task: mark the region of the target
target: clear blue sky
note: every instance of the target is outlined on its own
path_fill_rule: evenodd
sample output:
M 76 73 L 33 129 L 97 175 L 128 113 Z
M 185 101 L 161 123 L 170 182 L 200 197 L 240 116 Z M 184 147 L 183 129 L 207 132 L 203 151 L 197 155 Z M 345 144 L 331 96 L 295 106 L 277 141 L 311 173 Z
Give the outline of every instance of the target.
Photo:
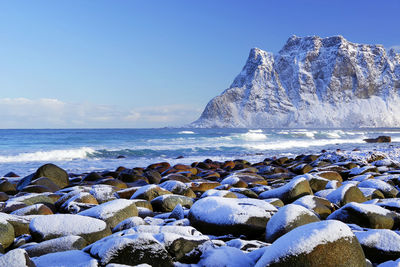
M 72 0 L 68 1 L 18 0 L 0 2 L 0 128 L 143 127 L 177 126 L 196 120 L 209 100 L 227 88 L 242 68 L 251 48 L 256 47 L 276 53 L 293 33 L 299 36 L 316 35 L 324 37 L 339 34 L 353 42 L 382 44 L 386 47 L 400 47 L 400 1 L 251 1 L 221 0 L 183 1 Z

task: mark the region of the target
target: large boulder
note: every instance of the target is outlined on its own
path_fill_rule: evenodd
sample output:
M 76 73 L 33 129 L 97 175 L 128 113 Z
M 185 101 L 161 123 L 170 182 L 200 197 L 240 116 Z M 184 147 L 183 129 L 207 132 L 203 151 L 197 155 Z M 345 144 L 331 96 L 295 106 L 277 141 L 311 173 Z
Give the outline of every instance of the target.
M 51 253 L 37 257 L 32 258 L 32 261 L 35 263 L 36 267 L 78 267 L 76 266 L 83 267 L 97 267 L 98 263 L 96 259 L 93 258 L 88 254 L 80 250 L 71 250 L 67 251 Z
M 274 206 L 261 200 L 253 199 L 238 199 L 218 197 L 207 197 L 201 199 L 194 203 L 189 212 L 188 217 L 192 225 L 197 229 L 203 233 L 217 235 L 231 234 L 239 236 L 244 235 L 251 237 L 257 236 L 258 237 L 264 233 L 266 225 L 272 214 L 276 212 L 277 210 Z
M 38 178 L 45 177 L 49 179 L 60 188 L 64 188 L 68 186 L 69 185 L 69 181 L 67 172 L 61 168 L 53 164 L 46 164 L 38 168 L 38 169 L 35 173 L 24 178 L 18 183 L 17 188 L 18 190 L 22 190 L 25 186 L 29 185 L 32 181 Z
M 4 219 L 0 218 L 0 243 L 1 245 L 4 249 L 7 248 L 13 243 L 15 235 L 13 226 L 7 221 Z
M 352 224 L 356 224 L 362 227 L 370 228 L 375 229 L 392 229 L 394 225 L 398 222 L 398 215 L 394 212 L 373 204 L 364 204 L 353 202 L 347 204 L 341 208 L 337 210 L 326 218 L 329 219 L 339 220 L 343 222 Z
M 96 206 L 78 213 L 78 215 L 81 215 L 99 219 L 105 221 L 110 228 L 114 228 L 118 224 L 124 220 L 130 217 L 136 216 L 138 215 L 138 211 L 134 201 L 125 199 L 116 199 Z
M 322 219 L 326 219 L 335 209 L 334 205 L 328 200 L 317 196 L 307 195 L 293 202 L 292 204 L 295 204 L 300 205 L 308 209 L 313 211 L 315 213 Z
M 264 192 L 259 195 L 260 200 L 261 199 L 274 198 L 278 198 L 282 200 L 286 204 L 291 203 L 297 199 L 305 195 L 311 195 L 313 194 L 308 181 L 303 177 L 298 178 L 294 178 L 288 183 L 278 188 L 272 189 Z
M 131 266 L 146 263 L 152 266 L 173 266 L 172 259 L 163 245 L 149 233 L 142 233 L 138 234 L 121 236 L 114 236 L 107 238 L 102 242 L 100 241 L 94 244 L 90 248 L 90 254 L 95 257 L 98 258 L 102 266 L 112 263 L 131 265 Z
M 41 242 L 37 244 L 30 246 L 24 248 L 27 252 L 30 257 L 37 257 L 46 254 L 64 251 L 73 250 L 80 250 L 84 248 L 87 244 L 86 240 L 79 236 L 64 236 L 66 237 L 61 237 Z
M 35 265 L 29 257 L 26 251 L 22 249 L 13 249 L 4 255 L 0 256 L 0 266 L 9 267 L 35 267 L 35 266 Z M 40 266 L 36 266 L 37 267 L 39 267 Z
M 395 260 L 400 258 L 400 235 L 393 231 L 385 229 L 377 229 L 375 230 L 371 230 L 360 232 L 356 231 L 355 234 L 362 247 L 367 258 L 374 263 L 380 263 L 391 260 Z
M 385 197 L 386 198 L 392 198 L 396 197 L 399 192 L 395 187 L 389 184 L 384 181 L 376 179 L 367 179 L 358 184 L 358 187 L 367 188 L 373 188 L 381 191 Z
M 352 184 L 345 184 L 340 187 L 329 193 L 326 197 L 330 202 L 339 206 L 343 206 L 351 202 L 356 202 L 361 203 L 366 201 L 366 199 L 362 192 L 359 189 L 359 188 Z
M 78 235 L 85 239 L 88 243 L 92 243 L 102 238 L 111 234 L 111 230 L 104 221 L 86 216 L 65 214 L 55 214 L 53 215 L 45 215 L 36 217 L 31 220 L 29 227 L 32 237 L 36 240 L 41 241 L 69 235 Z
M 320 221 L 319 219 L 313 212 L 302 206 L 294 204 L 289 204 L 277 210 L 279 211 L 273 215 L 268 222 L 266 228 L 266 241 L 270 243 L 274 242 L 278 238 L 283 235 L 289 232 L 295 228 L 309 223 L 314 222 Z
M 265 252 L 257 262 L 255 266 L 260 267 L 266 266 L 275 267 L 284 266 L 297 267 L 341 266 L 364 267 L 366 262 L 363 251 L 357 239 L 348 226 L 341 222 L 332 220 L 330 221 L 324 221 L 316 222 L 300 226 L 279 238 L 271 245 L 265 248 Z
M 163 195 L 153 199 L 151 203 L 153 207 L 154 211 L 166 212 L 170 212 L 179 204 L 183 206 L 183 207 L 190 208 L 193 204 L 193 199 L 185 196 L 172 194 L 166 194 L 168 195 Z
M 142 199 L 150 201 L 155 198 L 159 196 L 172 193 L 164 189 L 159 186 L 152 184 L 153 185 L 149 185 L 143 186 L 136 191 L 132 196 L 131 199 Z

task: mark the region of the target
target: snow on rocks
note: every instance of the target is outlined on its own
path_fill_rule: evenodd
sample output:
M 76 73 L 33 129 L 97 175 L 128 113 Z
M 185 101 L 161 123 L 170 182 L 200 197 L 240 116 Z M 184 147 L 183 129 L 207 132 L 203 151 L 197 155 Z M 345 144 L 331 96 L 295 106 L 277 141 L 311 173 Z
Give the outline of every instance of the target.
M 371 230 L 360 232 L 355 231 L 355 234 L 362 247 L 367 258 L 374 263 L 380 263 L 391 260 L 395 260 L 400 258 L 400 235 L 393 231 L 385 229 L 377 229 L 375 230 Z
M 69 251 L 65 251 L 61 252 L 51 253 L 37 257 L 32 258 L 32 260 L 37 267 L 46 267 L 50 266 L 55 267 L 98 267 L 99 265 L 97 260 L 93 258 L 88 254 L 80 250 L 71 250 Z
M 76 236 L 70 235 L 72 236 L 67 236 L 56 238 L 50 240 L 44 241 L 40 243 L 29 246 L 23 247 L 30 257 L 37 257 L 46 254 L 65 251 L 72 250 L 80 250 L 87 246 L 87 241 L 80 236 Z
M 366 199 L 361 191 L 355 186 L 351 184 L 345 184 L 331 192 L 325 197 L 334 204 L 341 206 L 345 205 L 348 203 L 353 202 L 357 202 L 361 203 L 366 201 Z
M 56 190 L 55 184 L 46 178 L 38 178 L 20 190 L 10 190 L 13 184 L 5 182 L 4 190 L 0 194 L 0 237 L 10 224 L 13 228 L 13 233 L 7 241 L 1 241 L 0 252 L 9 252 L 0 258 L 10 260 L 9 253 L 22 256 L 21 266 L 27 263 L 28 255 L 35 256 L 32 260 L 39 266 L 102 266 L 108 264 L 112 266 L 151 265 L 168 266 L 237 264 L 242 266 L 260 264 L 300 266 L 355 266 L 362 261 L 353 236 L 347 235 L 348 229 L 335 219 L 345 222 L 362 242 L 378 235 L 367 228 L 385 228 L 395 230 L 387 233 L 379 232 L 379 241 L 362 243 L 365 250 L 368 243 L 375 254 L 382 253 L 382 242 L 387 245 L 391 239 L 396 240 L 400 223 L 400 202 L 392 189 L 399 186 L 399 165 L 382 163 L 383 167 L 370 163 L 383 157 L 370 155 L 366 159 L 353 157 L 341 152 L 327 153 L 320 155 L 303 155 L 292 158 L 269 158 L 254 164 L 244 160 L 221 162 L 207 160 L 189 165 L 178 164 L 173 167 L 167 163 L 153 164 L 146 168 L 135 168 L 123 173 L 124 167 L 111 171 L 71 175 L 69 186 L 52 193 L 30 193 L 34 188 L 29 186 L 46 185 Z M 374 265 L 383 262 L 385 258 L 376 259 L 368 254 Z M 354 167 L 365 174 L 355 175 L 350 173 Z M 132 181 L 123 183 L 115 177 L 120 177 Z M 25 249 L 29 253 L 21 254 L 19 248 Z M 352 252 L 355 256 L 353 261 L 348 258 Z M 306 171 L 310 171 L 302 175 L 295 175 Z M 393 252 L 384 251 L 385 256 Z M 343 247 L 339 254 L 338 245 Z M 262 242 L 266 239 L 273 244 Z
M 110 228 L 114 228 L 117 224 L 126 219 L 130 217 L 137 216 L 138 212 L 135 204 L 133 201 L 124 199 L 116 199 L 96 206 L 81 212 L 77 215 L 87 216 L 99 219 L 105 221 Z
M 211 267 L 229 266 L 236 267 L 249 267 L 254 266 L 254 261 L 248 256 L 238 248 L 227 246 L 223 246 L 225 247 L 221 247 L 213 249 L 208 249 L 202 254 L 200 262 L 199 260 L 198 266 Z
M 332 220 L 316 222 L 300 226 L 279 238 L 272 244 L 265 248 L 265 252 L 257 262 L 255 266 L 324 266 L 365 266 L 365 257 L 361 247 L 355 236 L 347 225 L 339 221 Z
M 185 196 L 172 194 L 168 194 L 160 196 L 159 196 L 150 201 L 153 207 L 154 211 L 166 212 L 170 212 L 171 211 L 179 204 L 186 208 L 190 208 L 193 204 L 193 199 Z
M 132 196 L 131 199 L 142 199 L 150 201 L 155 198 L 159 196 L 172 193 L 164 189 L 159 186 L 155 185 L 151 184 L 153 185 L 147 185 L 143 186 L 136 191 Z
M 334 210 L 335 209 L 333 204 L 328 200 L 324 198 L 316 196 L 308 195 L 307 195 L 293 202 L 293 204 L 296 204 L 304 207 L 308 209 L 313 211 L 315 213 L 322 219 L 324 219 L 331 214 Z
M 347 223 L 357 224 L 359 226 L 368 228 L 379 229 L 392 229 L 394 225 L 398 223 L 399 219 L 399 215 L 391 211 L 376 205 L 372 204 L 364 204 L 353 202 L 351 202 L 337 210 L 327 217 L 328 221 L 332 219 L 341 221 Z
M 396 197 L 399 192 L 395 187 L 389 184 L 384 181 L 376 179 L 367 179 L 358 184 L 358 187 L 367 188 L 373 188 L 381 191 L 386 198 L 391 198 Z
M 196 201 L 190 210 L 188 217 L 192 225 L 203 233 L 222 235 L 225 234 L 256 236 L 264 233 L 266 224 L 270 218 L 277 210 L 275 207 L 261 200 L 253 199 L 235 199 L 219 197 L 206 197 Z
M 305 195 L 311 195 L 313 194 L 308 181 L 303 177 L 299 177 L 301 178 L 295 178 L 286 184 L 278 188 L 272 189 L 264 192 L 259 195 L 260 199 L 271 198 L 278 198 L 280 199 L 286 204 L 290 203 L 301 197 Z
M 35 217 L 30 223 L 29 228 L 33 238 L 39 241 L 47 240 L 59 237 L 71 235 L 76 235 L 80 236 L 90 243 L 94 242 L 110 234 L 111 232 L 109 228 L 105 222 L 101 220 L 85 216 L 65 214 L 55 214 L 53 215 L 46 215 Z
M 289 232 L 295 228 L 308 223 L 320 221 L 319 219 L 313 212 L 302 206 L 294 204 L 289 204 L 277 210 L 279 211 L 273 215 L 268 222 L 266 228 L 266 241 L 271 243 L 281 236 Z
M 15 249 L 10 251 L 4 255 L 0 256 L 0 266 L 15 267 L 35 267 L 35 265 L 29 257 L 26 251 L 22 249 Z
M 128 235 L 120 237 L 108 238 L 103 242 L 99 242 L 92 245 L 90 249 L 90 254 L 94 257 L 99 259 L 101 265 L 106 265 L 110 263 L 115 263 L 131 265 L 136 265 L 142 263 L 146 263 L 152 266 L 172 266 L 172 259 L 163 245 L 158 241 L 150 233 L 142 233 L 140 234 Z
M 112 233 L 117 232 L 131 228 L 132 228 L 139 225 L 144 225 L 148 224 L 140 217 L 136 216 L 125 219 L 125 220 L 122 221 L 112 229 Z

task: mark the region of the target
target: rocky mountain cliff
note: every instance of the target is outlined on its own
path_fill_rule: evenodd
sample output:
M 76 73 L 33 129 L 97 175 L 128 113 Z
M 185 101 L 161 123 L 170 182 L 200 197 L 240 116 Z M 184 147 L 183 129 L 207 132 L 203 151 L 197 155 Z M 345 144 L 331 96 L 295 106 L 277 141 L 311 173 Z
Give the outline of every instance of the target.
M 310 37 L 302 37 L 292 36 L 276 55 L 257 48 L 252 49 L 245 65 L 230 87 L 220 95 L 212 99 L 207 105 L 200 118 L 191 125 L 197 127 L 310 127 L 396 127 L 400 126 L 400 55 L 393 50 L 388 51 L 381 45 L 371 45 L 351 43 L 341 36 L 322 38 L 314 36 Z

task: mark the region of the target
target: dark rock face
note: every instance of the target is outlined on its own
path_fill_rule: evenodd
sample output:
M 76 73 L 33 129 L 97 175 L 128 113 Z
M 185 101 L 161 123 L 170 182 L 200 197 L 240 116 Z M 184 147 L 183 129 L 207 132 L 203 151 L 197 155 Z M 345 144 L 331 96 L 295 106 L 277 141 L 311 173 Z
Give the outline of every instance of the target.
M 56 185 L 61 188 L 65 188 L 69 185 L 69 181 L 67 172 L 59 167 L 53 164 L 46 164 L 42 166 L 41 166 L 35 173 L 25 177 L 18 183 L 17 188 L 18 190 L 22 190 L 23 188 L 27 186 L 34 180 L 38 178 L 45 177 L 49 179 Z
M 391 137 L 389 136 L 380 136 L 376 138 L 374 138 L 364 139 L 365 142 L 370 143 L 390 143 L 391 141 Z

